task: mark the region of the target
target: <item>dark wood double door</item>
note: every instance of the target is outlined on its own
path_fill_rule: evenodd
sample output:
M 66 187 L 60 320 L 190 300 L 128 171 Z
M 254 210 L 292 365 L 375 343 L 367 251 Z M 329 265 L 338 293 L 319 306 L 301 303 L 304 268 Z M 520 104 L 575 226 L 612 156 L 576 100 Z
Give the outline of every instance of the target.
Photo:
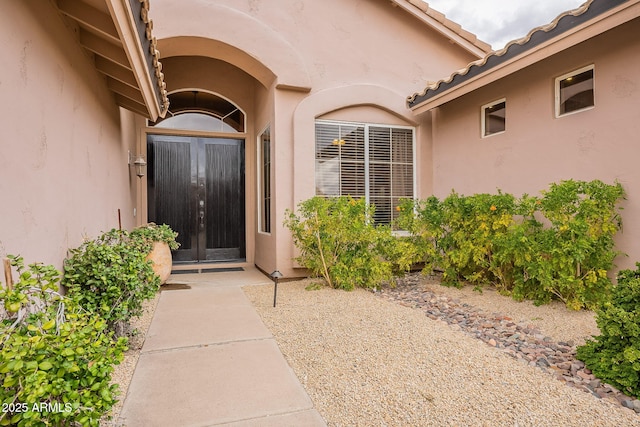
M 240 139 L 155 135 L 147 135 L 148 178 L 147 182 L 148 206 L 148 218 L 150 222 L 170 225 L 178 234 L 179 249 L 174 252 L 174 262 L 210 262 L 237 261 L 245 259 L 245 167 L 244 140 Z

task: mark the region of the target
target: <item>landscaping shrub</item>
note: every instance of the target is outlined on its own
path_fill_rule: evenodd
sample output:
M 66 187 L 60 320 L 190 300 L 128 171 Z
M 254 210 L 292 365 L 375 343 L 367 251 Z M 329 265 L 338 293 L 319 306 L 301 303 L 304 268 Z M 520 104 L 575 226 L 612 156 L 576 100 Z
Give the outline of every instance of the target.
M 517 212 L 516 198 L 509 194 L 478 194 L 471 196 L 462 196 L 454 192 L 441 202 L 436 197 L 431 197 L 425 201 L 404 201 L 399 215 L 398 226 L 408 230 L 414 238 L 414 248 L 425 262 L 425 272 L 430 273 L 435 269 L 443 271 L 443 284 L 448 285 L 461 286 L 465 283 L 470 283 L 479 287 L 486 284 L 493 284 L 499 288 L 512 280 L 512 267 L 507 259 L 496 257 L 501 249 L 500 245 L 510 233 L 511 229 L 516 223 L 514 216 Z
M 447 232 L 441 242 L 443 253 L 443 283 L 458 285 L 461 280 L 477 286 L 500 283 L 496 274 L 499 270 L 499 265 L 493 260 L 494 244 L 501 236 L 507 233 L 514 220 L 514 199 L 512 195 L 500 193 L 496 195 L 484 194 L 478 194 L 466 197 L 460 196 L 454 192 L 443 201 L 443 213 L 446 220 Z
M 309 269 L 315 275 L 322 276 L 331 287 L 351 290 L 355 287 L 371 288 L 392 277 L 394 266 L 385 256 L 393 258 L 399 266 L 406 266 L 401 249 L 396 248 L 390 227 L 373 224 L 373 206 L 368 206 L 364 199 L 354 199 L 350 197 L 338 197 L 332 198 L 314 197 L 299 204 L 297 213 L 288 210 L 285 225 L 292 233 L 294 242 L 301 254 L 296 259 L 301 265 Z
M 431 196 L 425 200 L 403 199 L 398 208 L 399 213 L 396 223 L 397 227 L 408 232 L 410 237 L 408 239 L 411 245 L 409 250 L 413 252 L 416 262 L 424 262 L 423 273 L 428 274 L 441 267 L 444 263 L 445 252 L 443 247 L 446 234 L 444 213 L 442 203 L 437 197 Z
M 25 269 L 21 257 L 10 257 L 20 276 L 12 291 L 1 287 L 0 296 L 8 317 L 0 323 L 1 340 L 0 347 L 0 399 L 3 408 L 0 414 L 0 425 L 35 426 L 53 425 L 58 426 L 85 425 L 98 426 L 100 418 L 109 411 L 116 401 L 117 385 L 110 384 L 114 364 L 121 363 L 126 344 L 126 338 L 115 339 L 107 330 L 106 322 L 97 315 L 88 313 L 78 306 L 75 301 L 61 296 L 57 291 L 60 273 L 52 266 L 32 264 Z
M 640 263 L 636 263 L 636 270 L 624 270 L 619 272 L 617 284 L 612 291 L 611 300 L 603 304 L 597 312 L 596 321 L 601 334 L 577 349 L 577 356 L 597 377 L 618 388 L 625 393 L 640 398 Z
M 481 194 L 462 196 L 454 192 L 442 201 L 432 196 L 425 201 L 406 201 L 401 205 L 398 226 L 411 232 L 414 252 L 425 261 L 425 273 L 435 269 L 443 271 L 443 284 L 460 286 L 464 283 L 472 283 L 478 288 L 486 284 L 493 284 L 501 293 L 510 294 L 517 299 L 531 299 L 540 304 L 555 299 L 561 300 L 570 308 L 595 307 L 607 297 L 611 282 L 607 275 L 618 253 L 614 249 L 614 236 L 621 227 L 621 220 L 616 203 L 625 196 L 621 184 L 608 185 L 597 180 L 589 182 L 568 180 L 553 185 L 539 197 L 524 196 L 517 200 L 511 194 Z
M 539 303 L 544 303 L 554 299 L 560 299 L 571 309 L 595 308 L 607 298 L 612 284 L 606 273 L 613 267 L 613 260 L 619 254 L 614 248 L 614 236 L 621 227 L 621 218 L 616 206 L 617 202 L 624 197 L 624 191 L 619 183 L 609 185 L 597 180 L 589 182 L 568 180 L 560 183 L 551 185 L 549 191 L 544 191 L 537 205 L 541 216 L 549 222 L 548 226 L 536 227 L 536 231 L 522 247 L 530 253 L 529 260 L 521 258 L 519 264 L 524 271 L 524 277 L 518 281 L 518 286 L 513 290 L 516 297 L 529 298 Z
M 148 254 L 152 250 L 154 242 L 166 242 L 171 250 L 176 250 L 180 245 L 176 240 L 178 233 L 173 231 L 167 224 L 158 225 L 154 223 L 149 223 L 135 228 L 128 234 L 131 241 L 140 244 L 140 250 Z
M 160 278 L 153 272 L 151 261 L 145 260 L 148 252 L 146 241 L 138 236 L 131 237 L 129 233 L 113 229 L 95 239 L 87 241 L 78 248 L 70 250 L 72 256 L 65 261 L 63 283 L 68 290 L 68 295 L 84 308 L 93 313 L 99 314 L 117 335 L 123 335 L 131 317 L 142 315 L 142 303 L 146 300 L 154 297 L 160 286 Z

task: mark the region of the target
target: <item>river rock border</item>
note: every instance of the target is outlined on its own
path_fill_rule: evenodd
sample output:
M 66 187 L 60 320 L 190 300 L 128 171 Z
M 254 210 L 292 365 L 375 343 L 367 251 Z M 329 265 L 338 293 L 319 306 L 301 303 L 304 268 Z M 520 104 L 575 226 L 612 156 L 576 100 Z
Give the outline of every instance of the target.
M 491 314 L 458 300 L 426 290 L 421 284 L 422 277 L 418 272 L 397 280 L 396 287 L 384 287 L 375 292 L 378 296 L 405 306 L 422 310 L 432 320 L 448 324 L 451 329 L 464 332 L 524 363 L 536 367 L 553 376 L 567 385 L 591 394 L 597 398 L 607 399 L 640 414 L 640 401 L 624 394 L 616 388 L 597 379 L 584 363 L 576 359 L 576 345 L 572 342 L 555 342 L 532 325 L 525 322 L 517 322 L 510 317 L 498 314 Z

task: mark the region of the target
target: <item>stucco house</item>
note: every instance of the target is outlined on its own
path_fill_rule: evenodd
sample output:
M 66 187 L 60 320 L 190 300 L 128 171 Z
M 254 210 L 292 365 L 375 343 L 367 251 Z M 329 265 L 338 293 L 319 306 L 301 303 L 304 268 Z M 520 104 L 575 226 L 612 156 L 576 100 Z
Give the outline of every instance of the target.
M 335 160 L 321 167 L 324 148 L 343 153 L 337 165 L 344 177 L 326 177 L 327 192 L 352 192 L 385 202 L 389 219 L 393 200 L 400 196 L 427 196 L 430 191 L 429 145 L 418 143 L 430 134 L 428 117 L 423 124 L 406 106 L 406 96 L 430 81 L 485 55 L 491 48 L 420 1 L 295 1 L 191 1 L 153 0 L 150 14 L 147 0 L 63 0 L 51 1 L 2 1 L 1 53 L 6 65 L 0 72 L 0 93 L 6 102 L 1 115 L 7 133 L 1 142 L 0 183 L 5 201 L 0 208 L 0 251 L 60 265 L 68 247 L 77 246 L 82 240 L 119 225 L 126 229 L 148 221 L 169 224 L 180 233 L 176 261 L 196 267 L 222 261 L 225 266 L 255 265 L 268 272 L 277 268 L 288 276 L 294 275 L 292 238 L 282 226 L 285 210 L 316 193 L 315 172 L 317 162 L 323 174 L 335 172 Z M 364 185 L 365 168 L 374 169 L 364 157 L 365 139 L 382 151 L 375 175 L 381 184 Z M 144 98 L 137 87 L 162 77 L 160 99 Z M 403 176 L 391 176 L 390 167 L 395 161 L 404 167 Z M 326 129 L 325 140 L 315 143 L 316 126 Z M 391 142 L 397 140 L 403 153 L 391 156 Z M 147 51 L 162 56 L 141 64 Z M 147 162 L 138 179 L 136 160 Z M 398 193 L 389 192 L 391 180 L 400 189 Z M 332 145 L 334 139 L 348 141 L 344 146 Z M 145 26 L 136 31 L 133 24 L 142 20 Z
M 640 261 L 640 225 L 632 223 L 640 207 L 634 140 L 638 134 L 640 70 L 639 46 L 640 0 L 593 0 L 498 52 L 420 0 L 169 1 L 149 0 L 1 0 L 0 52 L 6 64 L 0 72 L 3 126 L 0 161 L 0 257 L 10 253 L 60 266 L 68 248 L 113 227 L 128 228 L 151 221 L 169 224 L 180 233 L 181 249 L 174 254 L 179 269 L 256 266 L 268 273 L 278 268 L 287 277 L 304 274 L 291 260 L 295 252 L 289 232 L 282 226 L 285 210 L 314 195 L 348 194 L 365 197 L 377 206 L 377 222 L 391 222 L 398 198 L 444 196 L 453 188 L 463 193 L 486 191 L 535 192 L 563 178 L 620 180 L 628 193 L 619 248 Z M 554 87 L 561 97 L 592 82 L 592 101 L 581 95 L 576 110 L 555 110 Z M 580 77 L 581 85 L 567 84 L 569 77 Z
M 78 247 L 84 236 L 95 237 L 101 232 L 118 227 L 118 211 L 123 228 L 130 228 L 143 218 L 134 211 L 142 183 L 136 177 L 134 162 L 139 152 L 139 133 L 147 118 L 154 120 L 165 114 L 168 100 L 157 50 L 153 42 L 147 2 L 112 0 L 11 1 L 1 0 L 0 5 L 0 55 L 3 64 L 0 70 L 0 115 L 4 134 L 0 141 L 0 258 L 10 254 L 21 254 L 27 263 L 39 261 L 60 267 L 69 247 Z
M 640 173 L 637 161 L 640 151 L 640 3 L 634 0 L 591 0 L 574 10 L 562 14 L 549 24 L 532 30 L 524 37 L 428 85 L 425 89 L 409 98 L 408 105 L 417 116 L 428 115 L 432 118 L 431 157 L 433 172 L 433 194 L 443 198 L 453 189 L 462 194 L 495 192 L 497 188 L 515 194 L 537 194 L 551 183 L 566 179 L 589 180 L 598 179 L 608 183 L 621 182 L 628 197 L 622 204 L 623 229 L 616 239 L 617 249 L 629 255 L 615 260 L 618 268 L 631 268 L 640 258 Z

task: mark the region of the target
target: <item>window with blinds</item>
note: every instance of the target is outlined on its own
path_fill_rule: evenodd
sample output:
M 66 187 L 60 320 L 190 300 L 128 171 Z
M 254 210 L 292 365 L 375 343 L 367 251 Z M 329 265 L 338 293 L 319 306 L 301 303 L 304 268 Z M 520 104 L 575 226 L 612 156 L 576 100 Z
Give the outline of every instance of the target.
M 342 122 L 316 121 L 316 195 L 329 197 L 334 196 L 349 195 L 356 198 L 365 197 L 368 203 L 375 205 L 374 223 L 389 224 L 397 217 L 396 207 L 401 199 L 414 197 L 414 128 Z

